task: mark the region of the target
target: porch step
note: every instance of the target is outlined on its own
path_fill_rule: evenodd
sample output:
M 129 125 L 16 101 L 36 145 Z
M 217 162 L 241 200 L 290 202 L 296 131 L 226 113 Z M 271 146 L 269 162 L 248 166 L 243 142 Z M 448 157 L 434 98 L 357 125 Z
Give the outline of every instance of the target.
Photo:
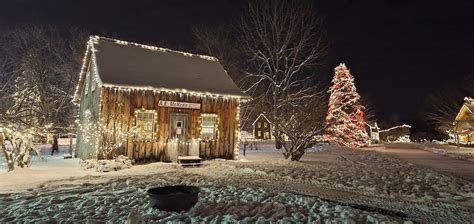
M 198 167 L 204 165 L 201 163 L 181 163 L 180 165 L 183 167 Z
M 188 167 L 201 166 L 202 164 L 201 162 L 202 160 L 203 159 L 197 156 L 178 156 L 177 163 L 184 167 Z

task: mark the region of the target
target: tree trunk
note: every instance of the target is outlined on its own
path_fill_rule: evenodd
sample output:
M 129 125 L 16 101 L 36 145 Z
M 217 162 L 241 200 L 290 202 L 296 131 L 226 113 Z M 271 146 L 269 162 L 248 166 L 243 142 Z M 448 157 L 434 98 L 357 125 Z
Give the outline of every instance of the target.
M 457 148 L 459 148 L 460 144 L 459 146 L 460 142 L 459 139 L 459 135 L 457 132 L 455 135 Z
M 292 153 L 286 152 L 284 152 L 283 155 L 285 159 L 286 159 L 290 158 L 291 154 Z
M 275 145 L 276 149 L 281 149 L 282 147 L 282 142 L 280 140 L 276 139 L 275 141 Z
M 246 140 L 243 144 L 244 147 L 243 152 L 243 156 L 247 155 L 246 154 L 247 142 Z
M 297 149 L 297 150 L 292 153 L 291 156 L 291 161 L 299 161 L 302 157 L 304 153 L 304 150 Z
M 8 153 L 5 151 L 4 151 L 6 162 L 7 160 L 8 170 L 9 171 L 13 171 L 14 169 L 14 162 L 12 157 L 13 157 L 12 153 Z

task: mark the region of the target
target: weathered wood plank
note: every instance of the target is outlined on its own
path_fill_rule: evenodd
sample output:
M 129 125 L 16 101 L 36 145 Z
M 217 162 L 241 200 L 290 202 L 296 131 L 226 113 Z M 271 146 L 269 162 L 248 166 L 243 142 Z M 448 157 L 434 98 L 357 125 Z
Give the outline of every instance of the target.
M 140 143 L 141 142 L 134 143 L 132 137 L 128 138 L 125 144 L 125 153 L 126 155 L 139 161 L 150 160 L 158 160 L 162 161 L 165 159 L 166 143 L 169 138 L 170 113 L 187 113 L 189 116 L 189 122 L 187 132 L 187 137 L 196 139 L 201 137 L 201 113 L 214 113 L 218 115 L 219 121 L 217 130 L 218 134 L 218 138 L 214 141 L 210 142 L 204 142 L 200 144 L 200 155 L 204 158 L 222 158 L 233 159 L 238 133 L 237 131 L 238 121 L 236 121 L 238 101 L 218 98 L 195 96 L 165 92 L 156 92 L 148 91 L 146 92 L 133 90 L 129 91 L 115 91 L 105 87 L 102 93 L 102 120 L 112 119 L 108 126 L 110 128 L 121 128 L 126 131 L 135 126 L 134 110 L 139 109 L 150 109 L 157 110 L 156 142 Z M 201 103 L 201 110 L 186 109 L 163 107 L 158 106 L 160 100 L 167 100 L 188 102 Z

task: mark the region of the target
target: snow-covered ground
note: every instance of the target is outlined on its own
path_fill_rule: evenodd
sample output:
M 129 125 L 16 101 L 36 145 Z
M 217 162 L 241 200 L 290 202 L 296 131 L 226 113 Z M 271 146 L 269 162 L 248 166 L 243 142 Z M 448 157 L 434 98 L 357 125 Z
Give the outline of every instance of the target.
M 431 145 L 427 145 L 429 146 L 423 147 L 424 150 L 432 151 L 431 152 L 437 153 L 454 158 L 466 160 L 473 162 L 474 162 L 474 148 L 472 147 L 458 147 L 450 145 L 446 145 L 442 147 L 435 147 Z
M 303 162 L 291 162 L 280 159 L 281 155 L 269 145 L 256 151 L 247 151 L 247 155 L 239 161 L 214 160 L 205 162 L 205 166 L 198 168 L 181 168 L 175 164 L 165 163 L 155 163 L 143 165 L 136 165 L 129 169 L 108 173 L 98 173 L 91 170 L 80 170 L 77 160 L 50 159 L 42 164 L 37 162 L 29 169 L 18 169 L 13 172 L 0 174 L 0 192 L 11 192 L 0 194 L 0 210 L 4 211 L 0 217 L 0 223 L 8 222 L 49 220 L 83 222 L 86 220 L 98 222 L 107 221 L 114 223 L 126 220 L 129 213 L 135 211 L 143 216 L 145 221 L 150 222 L 180 221 L 185 222 L 267 222 L 295 222 L 372 223 L 385 222 L 402 223 L 409 220 L 433 223 L 470 223 L 474 219 L 474 202 L 473 183 L 425 168 L 421 168 L 371 151 L 361 150 L 349 150 L 330 147 L 316 147 L 303 158 Z M 152 209 L 147 202 L 146 188 L 172 184 L 188 184 L 202 187 L 198 204 L 188 212 L 176 213 L 165 212 Z M 12 189 L 20 192 L 12 193 Z
M 388 144 L 387 147 L 400 148 L 411 148 L 415 147 L 416 148 L 421 149 L 435 153 L 453 158 L 465 160 L 469 161 L 474 162 L 474 147 L 468 147 L 462 146 L 458 147 L 454 145 L 449 145 L 443 142 L 434 143 L 436 142 L 431 142 L 429 143 L 398 143 Z

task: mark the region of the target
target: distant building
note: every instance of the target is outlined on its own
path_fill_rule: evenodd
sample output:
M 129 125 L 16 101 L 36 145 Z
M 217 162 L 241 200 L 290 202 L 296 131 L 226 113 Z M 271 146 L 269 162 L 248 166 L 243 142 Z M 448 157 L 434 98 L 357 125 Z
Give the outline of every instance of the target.
M 269 119 L 262 113 L 256 118 L 256 119 L 253 123 L 253 134 L 255 139 L 262 139 L 266 140 L 267 139 L 271 139 L 272 137 L 271 123 Z
M 453 124 L 454 124 L 454 132 L 456 136 L 456 139 L 458 143 L 466 144 L 470 144 L 472 141 L 473 134 L 474 128 L 474 104 L 473 99 L 469 97 L 465 97 L 464 101 L 465 101 L 457 115 Z

